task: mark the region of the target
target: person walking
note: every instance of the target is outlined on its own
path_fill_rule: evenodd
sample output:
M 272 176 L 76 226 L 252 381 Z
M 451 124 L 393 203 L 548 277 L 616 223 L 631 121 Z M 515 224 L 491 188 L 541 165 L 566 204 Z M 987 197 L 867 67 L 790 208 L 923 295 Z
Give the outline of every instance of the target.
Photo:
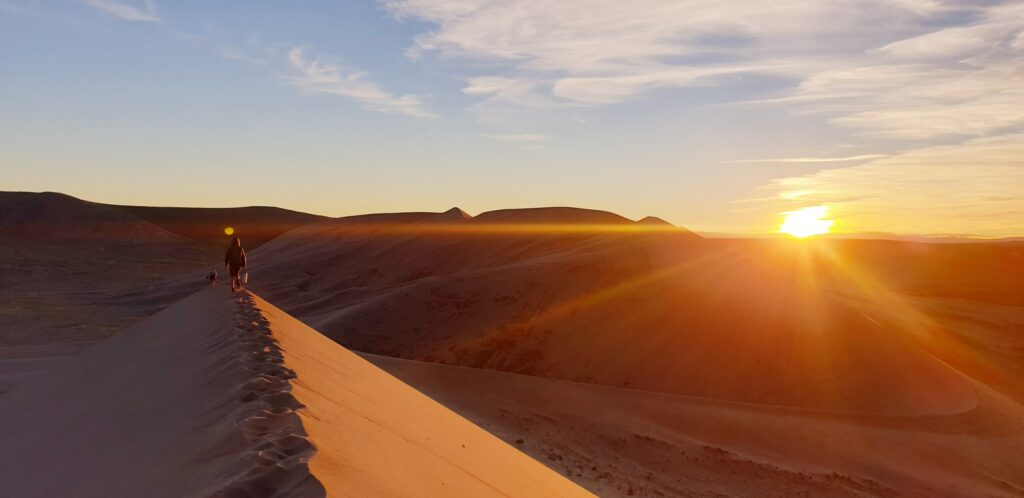
M 225 264 L 231 277 L 231 287 L 233 292 L 241 289 L 243 283 L 240 278 L 240 272 L 245 270 L 247 263 L 246 255 L 244 250 L 241 246 L 240 240 L 238 236 L 234 236 L 231 241 L 225 255 Z

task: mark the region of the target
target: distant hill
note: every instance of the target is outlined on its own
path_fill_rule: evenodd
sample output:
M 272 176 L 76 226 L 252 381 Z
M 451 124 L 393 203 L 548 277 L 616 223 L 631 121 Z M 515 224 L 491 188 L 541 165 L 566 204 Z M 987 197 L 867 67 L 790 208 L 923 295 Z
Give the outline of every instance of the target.
M 250 207 L 224 208 L 155 207 L 141 206 L 115 206 L 152 223 L 176 235 L 205 244 L 219 246 L 223 245 L 227 237 L 224 232 L 226 227 L 232 227 L 247 248 L 255 248 L 280 235 L 296 227 L 328 219 L 327 217 L 273 207 L 256 206 Z
M 638 224 L 650 225 L 659 226 L 657 225 L 666 226 L 670 226 L 672 224 L 660 218 L 652 216 L 647 216 L 637 221 Z
M 485 212 L 473 217 L 473 223 L 509 223 L 532 224 L 632 224 L 631 220 L 616 214 L 604 211 L 567 207 L 545 207 L 539 208 L 505 209 Z
M 51 192 L 0 192 L 0 235 L 36 242 L 76 240 L 82 242 L 90 241 L 106 245 L 115 244 L 173 244 L 196 245 L 203 248 L 220 247 L 226 243 L 225 228 L 231 226 L 242 239 L 246 248 L 255 248 L 280 235 L 299 226 L 328 219 L 327 217 L 272 207 L 203 208 L 126 206 L 105 204 L 87 201 L 64 194 Z
M 118 207 L 85 201 L 68 195 L 50 192 L 37 193 L 19 192 L 0 192 L 0 234 L 14 239 L 40 242 L 77 240 L 85 242 L 90 241 L 103 244 L 155 244 L 186 243 L 181 238 L 160 227 Z

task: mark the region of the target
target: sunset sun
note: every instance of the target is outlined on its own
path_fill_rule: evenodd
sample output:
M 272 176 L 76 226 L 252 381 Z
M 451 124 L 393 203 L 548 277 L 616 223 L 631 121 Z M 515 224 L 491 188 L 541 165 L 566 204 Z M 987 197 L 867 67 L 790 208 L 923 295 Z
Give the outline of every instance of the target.
M 797 238 L 804 238 L 828 233 L 835 221 L 828 219 L 824 219 L 828 212 L 828 208 L 824 206 L 813 206 L 797 210 L 784 213 L 786 216 L 782 224 L 779 229 L 779 232 L 787 234 Z

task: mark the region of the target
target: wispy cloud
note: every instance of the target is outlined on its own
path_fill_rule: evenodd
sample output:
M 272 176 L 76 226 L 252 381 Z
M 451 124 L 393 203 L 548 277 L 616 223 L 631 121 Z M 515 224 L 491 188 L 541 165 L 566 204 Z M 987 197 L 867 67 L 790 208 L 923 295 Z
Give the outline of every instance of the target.
M 535 143 L 547 141 L 549 139 L 548 135 L 527 133 L 522 133 L 518 134 L 480 134 L 481 137 L 503 142 L 526 143 Z
M 972 20 L 964 24 L 936 29 L 890 42 L 856 57 L 841 60 L 804 78 L 792 94 L 774 102 L 802 112 L 820 113 L 832 123 L 859 130 L 863 135 L 904 140 L 931 140 L 999 134 L 1024 126 L 1024 86 L 1020 82 L 1024 74 L 1024 43 L 1018 43 L 1024 20 L 1024 3 L 1010 2 L 975 10 Z
M 289 82 L 302 91 L 313 94 L 325 94 L 346 97 L 360 102 L 373 110 L 384 112 L 401 114 L 423 118 L 435 117 L 435 115 L 424 108 L 418 96 L 412 95 L 396 96 L 384 90 L 369 80 L 367 73 L 342 67 L 338 64 L 327 62 L 319 58 L 307 58 L 302 48 L 292 48 L 288 54 L 288 60 L 294 73 L 286 77 Z
M 94 8 L 110 16 L 120 20 L 134 22 L 157 22 L 161 20 L 157 15 L 155 2 L 152 0 L 145 0 L 139 5 L 135 5 L 114 0 L 79 0 L 84 4 Z
M 309 57 L 304 49 L 292 43 L 265 43 L 256 32 L 242 38 L 218 26 L 208 24 L 203 32 L 174 31 L 175 36 L 186 42 L 205 46 L 222 58 L 266 67 L 268 71 L 282 77 L 294 87 L 305 93 L 333 95 L 358 101 L 370 110 L 425 118 L 436 116 L 424 107 L 419 97 L 414 95 L 397 96 L 384 90 L 372 81 L 368 73 L 344 66 L 321 57 Z
M 903 233 L 954 233 L 993 236 L 1019 235 L 1024 232 L 1024 144 L 1024 133 L 1003 136 L 971 140 L 963 143 L 917 149 L 860 165 L 819 171 L 813 174 L 775 179 L 761 190 L 770 196 L 750 201 L 759 206 L 751 209 L 778 213 L 809 205 L 828 205 L 841 230 L 848 231 L 887 231 Z
M 542 88 L 540 82 L 522 78 L 510 78 L 498 76 L 485 76 L 468 78 L 462 92 L 466 95 L 478 100 L 468 109 L 480 123 L 505 127 L 517 127 L 524 121 L 534 119 L 541 113 L 549 110 L 562 108 L 570 105 L 555 98 Z
M 256 64 L 265 64 L 269 62 L 267 58 L 259 56 L 253 55 L 236 47 L 228 45 L 221 45 L 218 49 L 219 55 L 224 58 L 234 60 Z
M 648 0 L 620 2 L 517 0 L 498 2 L 482 0 L 388 0 L 383 4 L 397 16 L 418 18 L 438 25 L 436 30 L 416 37 L 415 48 L 420 52 L 436 52 L 444 56 L 503 62 L 518 75 L 558 82 L 566 78 L 594 78 L 597 85 L 605 78 L 619 78 L 620 91 L 601 100 L 622 100 L 659 85 L 687 84 L 704 75 L 758 68 L 777 56 L 802 55 L 803 60 L 827 50 L 853 52 L 878 34 L 877 21 L 886 20 L 891 29 L 905 28 L 917 17 L 932 14 L 936 6 L 924 7 L 916 2 L 894 2 L 887 0 L 867 0 L 864 6 L 839 1 L 813 0 L 707 2 Z M 841 47 L 801 43 L 808 39 L 845 40 L 854 46 Z M 718 71 L 713 68 L 724 61 L 733 61 Z M 837 17 L 845 19 L 841 26 L 831 21 Z M 584 101 L 589 92 L 579 86 Z M 890 34 L 885 40 L 896 40 L 899 36 Z
M 262 44 L 259 35 L 251 34 L 246 37 L 238 37 L 233 32 L 211 22 L 204 22 L 202 31 L 192 31 L 172 30 L 171 33 L 178 39 L 187 43 L 207 46 L 222 58 L 256 64 L 268 64 L 275 55 L 281 56 L 280 46 Z
M 829 163 L 846 162 L 863 161 L 888 157 L 884 154 L 866 154 L 862 155 L 841 157 L 803 157 L 781 158 L 753 159 L 723 161 L 727 164 L 768 163 L 803 164 Z
M 747 74 L 782 77 L 794 82 L 789 89 L 765 102 L 796 112 L 820 114 L 830 123 L 864 134 L 909 140 L 980 136 L 1024 125 L 1024 39 L 1019 28 L 1024 24 L 1024 4 L 1018 1 L 980 3 L 969 0 L 785 0 L 777 2 L 738 0 L 728 2 L 643 0 L 628 2 L 573 0 L 551 2 L 544 0 L 381 0 L 397 18 L 413 18 L 433 24 L 435 28 L 416 37 L 411 52 L 483 62 L 475 67 L 484 73 L 471 76 L 464 92 L 481 100 L 471 108 L 480 115 L 573 106 L 606 106 L 630 100 L 663 88 L 723 85 L 728 77 Z M 503 83 L 500 87 L 480 83 Z

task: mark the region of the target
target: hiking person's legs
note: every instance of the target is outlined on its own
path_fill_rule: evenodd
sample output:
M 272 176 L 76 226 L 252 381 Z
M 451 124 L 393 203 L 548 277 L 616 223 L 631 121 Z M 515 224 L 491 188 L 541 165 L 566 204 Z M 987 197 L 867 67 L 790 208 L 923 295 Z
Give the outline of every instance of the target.
M 229 266 L 229 270 L 231 277 L 231 285 L 232 291 L 234 291 L 241 288 L 240 276 L 239 275 L 241 267 Z

